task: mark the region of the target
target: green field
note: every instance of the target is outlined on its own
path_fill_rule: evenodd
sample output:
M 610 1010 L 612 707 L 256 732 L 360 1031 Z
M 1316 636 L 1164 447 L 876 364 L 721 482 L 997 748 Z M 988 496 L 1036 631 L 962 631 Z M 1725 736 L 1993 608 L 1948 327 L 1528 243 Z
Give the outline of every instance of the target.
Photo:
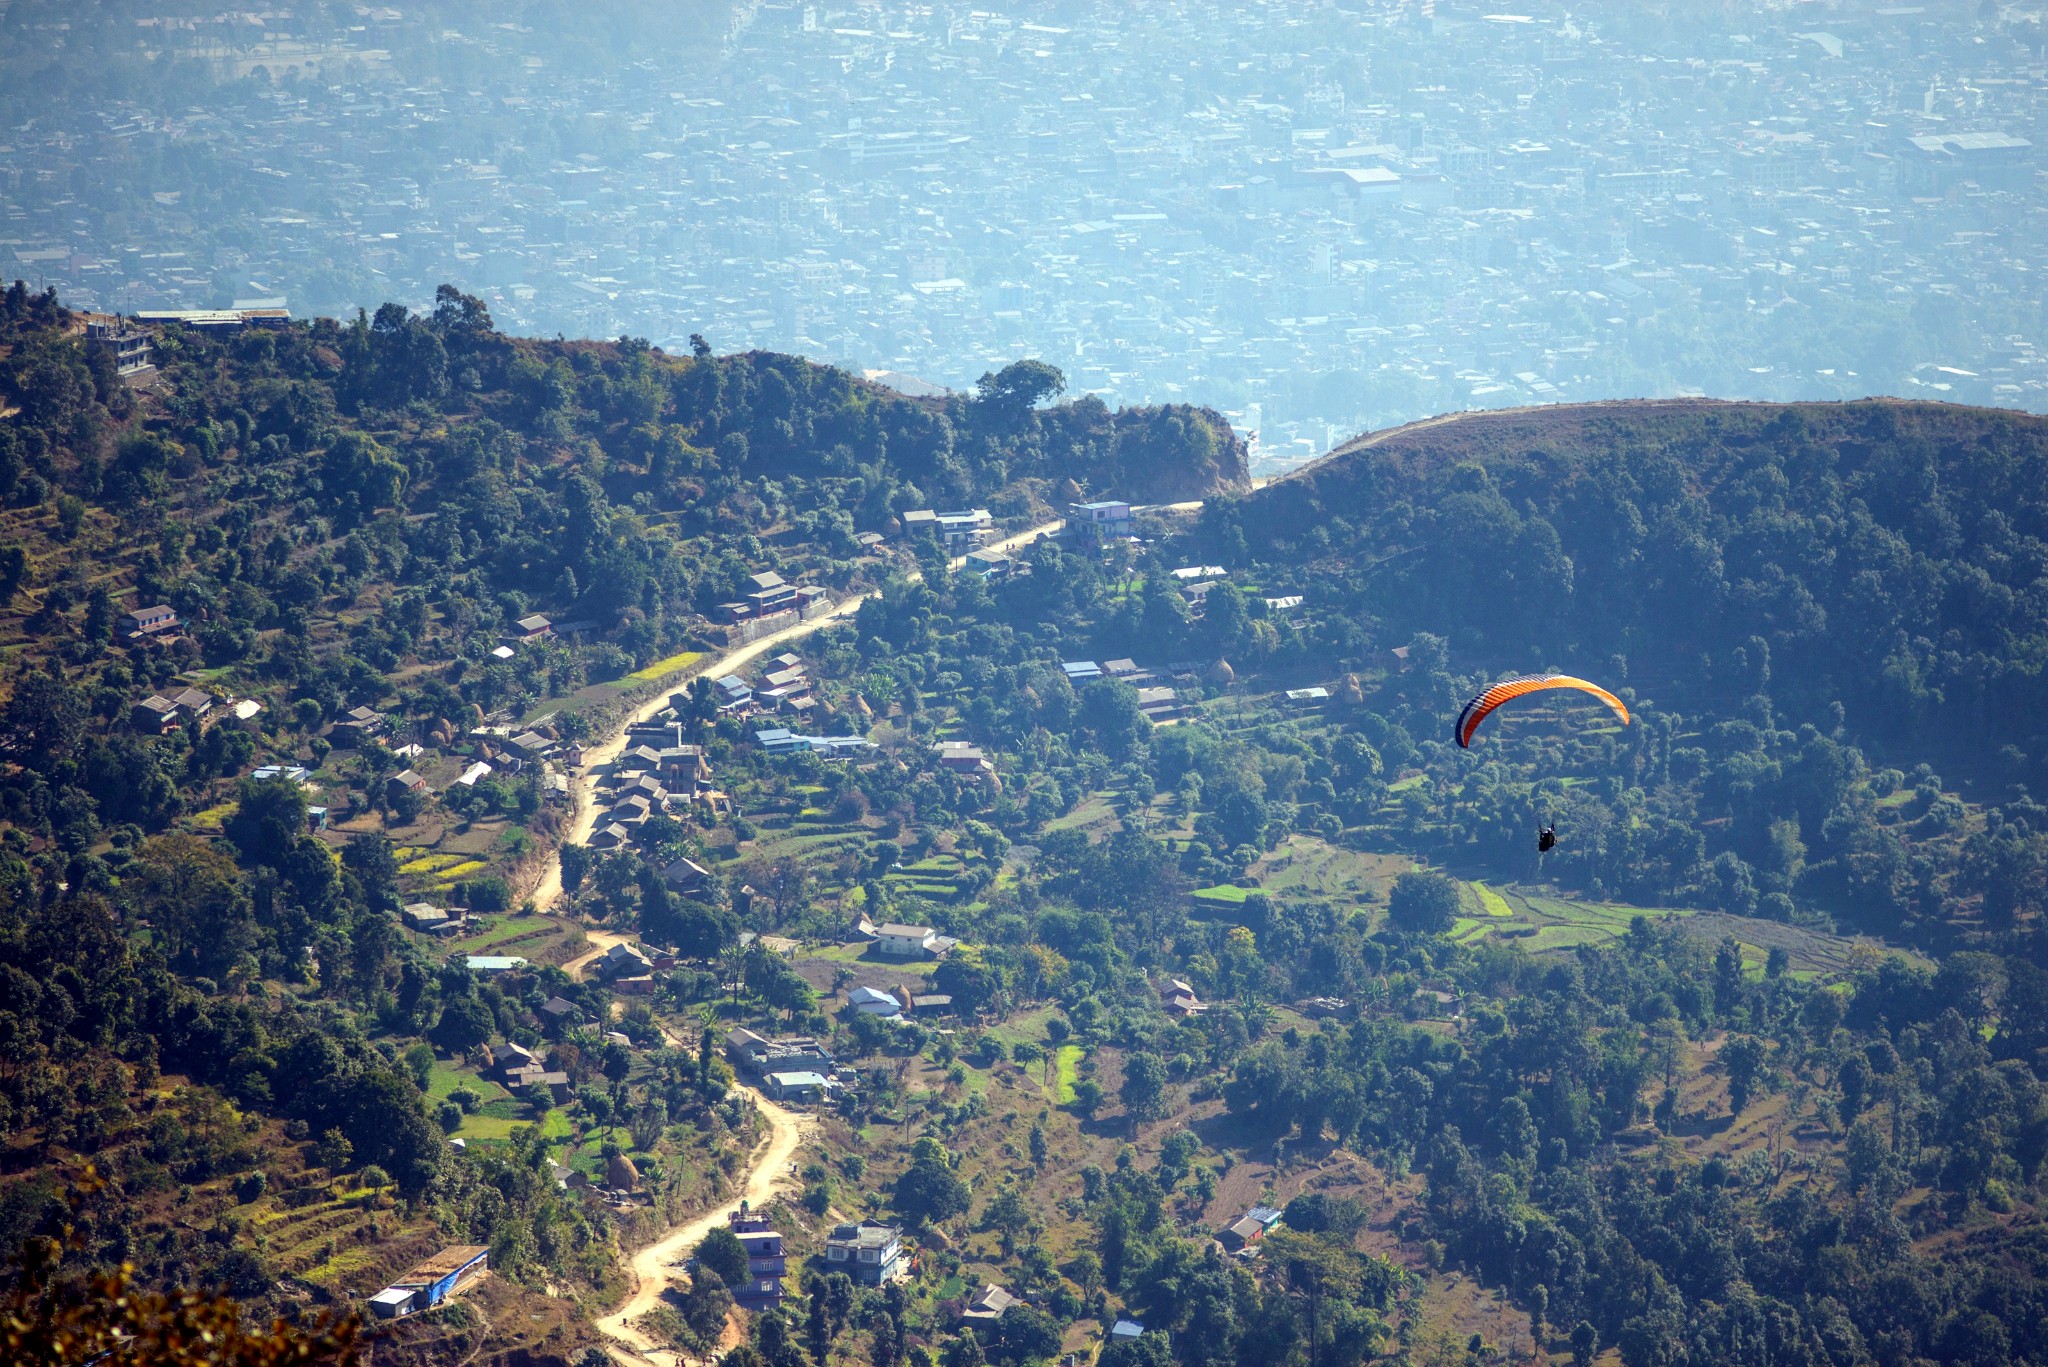
M 1061 1044 L 1056 1050 L 1056 1104 L 1065 1105 L 1074 1102 L 1079 1065 L 1084 1053 L 1083 1046 L 1076 1044 Z

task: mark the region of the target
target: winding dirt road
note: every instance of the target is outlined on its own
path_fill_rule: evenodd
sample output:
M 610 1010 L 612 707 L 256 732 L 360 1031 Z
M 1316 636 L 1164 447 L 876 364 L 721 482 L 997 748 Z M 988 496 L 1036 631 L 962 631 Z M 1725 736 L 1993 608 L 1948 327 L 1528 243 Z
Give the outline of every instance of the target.
M 743 1200 L 755 1207 L 765 1204 L 793 1178 L 796 1154 L 810 1119 L 756 1096 L 755 1101 L 769 1129 L 755 1156 L 741 1194 L 710 1212 L 675 1227 L 659 1241 L 634 1253 L 630 1262 L 637 1288 L 616 1313 L 597 1320 L 596 1326 L 628 1360 L 657 1367 L 678 1367 L 680 1355 L 657 1346 L 630 1323 L 656 1307 L 671 1286 L 685 1284 L 686 1278 L 670 1265 L 685 1260 L 711 1229 L 726 1222 Z
M 679 1367 L 679 1355 L 654 1344 L 630 1324 L 653 1309 L 679 1277 L 671 1275 L 670 1264 L 685 1258 L 711 1228 L 726 1221 L 743 1199 L 759 1207 L 794 1179 L 795 1158 L 809 1120 L 756 1094 L 752 1097 L 768 1126 L 768 1134 L 754 1156 L 741 1195 L 714 1210 L 674 1228 L 659 1241 L 635 1253 L 630 1261 L 637 1289 L 618 1311 L 597 1321 L 596 1326 L 613 1344 L 615 1354 L 640 1367 Z M 666 708 L 681 678 L 637 707 L 604 742 L 586 750 L 583 771 L 572 779 L 574 814 L 562 838 L 566 844 L 587 841 L 597 813 L 595 774 L 623 751 L 630 725 L 651 719 Z M 732 650 L 694 671 L 714 678 L 729 674 L 779 648 L 853 615 L 872 592 L 841 601 L 832 611 Z M 540 911 L 551 911 L 563 894 L 559 853 L 551 852 L 537 880 L 531 899 Z M 573 979 L 611 946 L 635 937 L 587 928 L 591 948 L 563 966 Z M 1063 523 L 1055 520 L 993 543 L 987 549 L 1010 551 L 1059 530 Z M 949 562 L 955 570 L 966 563 L 963 556 Z

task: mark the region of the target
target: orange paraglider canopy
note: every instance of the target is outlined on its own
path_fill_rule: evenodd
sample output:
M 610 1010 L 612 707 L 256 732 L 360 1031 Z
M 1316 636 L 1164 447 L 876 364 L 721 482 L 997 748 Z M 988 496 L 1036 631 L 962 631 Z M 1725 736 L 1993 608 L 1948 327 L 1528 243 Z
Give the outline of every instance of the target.
M 1512 678 L 1495 683 L 1468 702 L 1460 713 L 1454 728 L 1455 738 L 1461 747 L 1468 748 L 1479 725 L 1495 710 L 1506 702 L 1530 693 L 1554 689 L 1572 689 L 1592 695 L 1607 705 L 1625 725 L 1630 723 L 1629 713 L 1624 703 L 1612 693 L 1586 680 L 1568 675 L 1554 674 Z

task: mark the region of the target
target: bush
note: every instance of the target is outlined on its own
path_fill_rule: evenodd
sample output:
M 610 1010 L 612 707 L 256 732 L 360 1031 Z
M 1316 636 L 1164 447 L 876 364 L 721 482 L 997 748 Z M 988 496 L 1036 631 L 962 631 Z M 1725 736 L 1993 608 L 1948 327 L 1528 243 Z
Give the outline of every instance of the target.
M 493 875 L 471 881 L 466 887 L 468 906 L 474 911 L 486 913 L 506 911 L 511 904 L 511 891 L 504 878 Z
M 249 1204 L 261 1199 L 267 1188 L 267 1175 L 261 1169 L 244 1175 L 236 1181 L 234 1189 L 237 1200 L 243 1204 Z

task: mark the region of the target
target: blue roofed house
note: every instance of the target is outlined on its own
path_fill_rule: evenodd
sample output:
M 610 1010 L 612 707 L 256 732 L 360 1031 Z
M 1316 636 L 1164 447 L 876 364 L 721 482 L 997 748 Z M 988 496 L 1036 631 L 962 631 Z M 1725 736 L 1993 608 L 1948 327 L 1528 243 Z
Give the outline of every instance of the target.
M 454 1245 L 443 1249 L 440 1253 L 416 1266 L 370 1300 L 371 1309 L 379 1318 L 395 1318 L 434 1307 L 481 1276 L 488 1268 L 488 1248 L 481 1246 Z
M 772 754 L 793 753 L 810 749 L 808 741 L 785 728 L 766 728 L 755 731 L 755 740 L 765 752 Z
M 735 711 L 752 702 L 753 693 L 751 686 L 738 675 L 728 675 L 715 680 L 713 684 L 718 710 L 724 712 Z

